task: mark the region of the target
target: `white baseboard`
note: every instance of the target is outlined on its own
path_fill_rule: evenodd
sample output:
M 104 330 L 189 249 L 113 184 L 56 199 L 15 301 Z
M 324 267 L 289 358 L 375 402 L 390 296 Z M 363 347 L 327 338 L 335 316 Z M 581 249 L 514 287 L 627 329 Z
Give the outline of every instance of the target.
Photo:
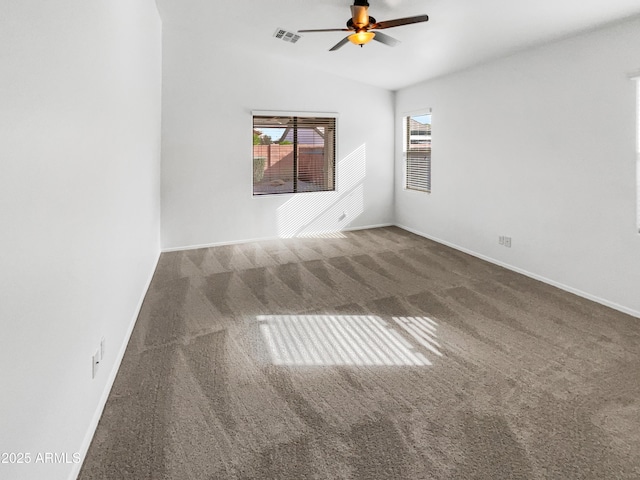
M 384 223 L 380 224 L 375 224 L 366 226 L 350 227 L 342 229 L 342 231 L 356 231 L 368 229 L 378 228 L 382 228 L 396 226 L 394 223 Z
M 442 244 L 463 252 L 491 263 L 550 285 L 584 298 L 595 302 L 632 316 L 640 318 L 640 311 L 635 310 L 581 290 L 532 272 L 520 268 L 476 252 L 439 238 L 424 233 L 400 224 L 394 224 L 398 227 L 415 234 Z
M 220 246 L 243 244 L 253 242 L 275 240 L 283 238 L 283 237 L 274 236 L 272 237 L 259 237 L 248 239 L 226 241 L 203 244 L 184 246 L 163 248 L 161 252 L 170 252 L 190 250 Z M 319 235 L 325 233 L 338 233 L 341 231 L 353 231 L 376 228 L 395 226 L 393 223 L 382 223 L 384 224 L 379 224 L 363 226 L 343 228 L 334 232 L 317 232 Z
M 160 252 L 158 252 L 154 265 L 138 303 L 122 344 L 117 354 L 116 359 L 109 374 L 103 393 L 90 423 L 86 434 L 79 451 L 82 460 L 78 463 L 74 464 L 69 476 L 69 480 L 76 480 L 79 474 L 92 441 L 100 419 L 119 369 L 127 347 L 145 298 L 149 288 L 160 258 Z

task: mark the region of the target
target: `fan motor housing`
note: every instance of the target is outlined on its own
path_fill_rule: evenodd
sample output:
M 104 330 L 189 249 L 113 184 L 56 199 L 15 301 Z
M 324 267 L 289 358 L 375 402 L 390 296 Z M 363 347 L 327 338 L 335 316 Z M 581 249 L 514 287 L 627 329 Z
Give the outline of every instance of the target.
M 352 18 L 351 18 L 346 22 L 347 28 L 357 30 L 356 26 L 355 26 Z M 368 19 L 368 25 L 372 25 L 376 23 L 376 19 L 373 17 L 369 16 Z

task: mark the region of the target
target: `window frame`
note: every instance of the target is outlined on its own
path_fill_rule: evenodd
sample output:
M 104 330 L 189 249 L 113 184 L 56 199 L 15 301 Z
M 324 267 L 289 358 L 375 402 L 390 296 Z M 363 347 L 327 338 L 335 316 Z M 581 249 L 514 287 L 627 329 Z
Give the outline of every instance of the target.
M 403 113 L 401 118 L 402 124 L 402 147 L 403 169 L 403 190 L 420 194 L 426 194 L 428 195 L 432 193 L 432 136 L 431 132 L 432 126 L 432 118 L 431 117 L 429 135 L 421 135 L 415 134 L 409 123 L 411 118 L 415 117 L 428 115 L 432 117 L 433 112 L 433 108 L 425 108 L 415 111 Z M 429 137 L 427 141 L 429 146 L 428 151 L 428 156 L 427 177 L 424 181 L 427 186 L 426 188 L 410 187 L 409 156 L 409 149 L 410 145 L 421 145 L 421 142 L 412 142 L 412 137 L 422 136 Z
M 254 127 L 255 117 L 288 117 L 311 118 L 330 118 L 334 120 L 333 149 L 334 153 L 333 162 L 332 189 L 292 191 L 275 192 L 255 193 L 255 189 L 253 175 L 253 169 L 251 169 L 251 180 L 250 185 L 252 198 L 271 198 L 275 196 L 292 195 L 297 195 L 309 193 L 321 194 L 324 193 L 334 193 L 338 191 L 338 174 L 339 142 L 338 138 L 339 124 L 339 114 L 335 112 L 294 111 L 264 110 L 252 110 L 250 113 L 253 133 Z

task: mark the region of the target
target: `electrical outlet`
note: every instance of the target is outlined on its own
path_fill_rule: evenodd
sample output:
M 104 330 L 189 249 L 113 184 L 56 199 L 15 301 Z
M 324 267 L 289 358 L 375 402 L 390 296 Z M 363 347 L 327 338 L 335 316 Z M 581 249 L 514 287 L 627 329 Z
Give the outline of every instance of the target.
M 505 243 L 505 237 L 503 236 L 499 236 L 499 245 L 504 245 Z
M 504 243 L 505 247 L 511 248 L 512 242 L 512 241 L 511 237 L 504 237 Z

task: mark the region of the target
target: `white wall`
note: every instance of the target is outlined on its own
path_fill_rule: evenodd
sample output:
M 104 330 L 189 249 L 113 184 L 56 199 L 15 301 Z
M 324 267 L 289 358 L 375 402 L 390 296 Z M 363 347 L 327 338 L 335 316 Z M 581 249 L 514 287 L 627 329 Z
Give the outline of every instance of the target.
M 393 96 L 391 92 L 300 67 L 278 57 L 264 58 L 235 47 L 232 39 L 217 37 L 215 28 L 199 28 L 194 20 L 187 29 L 175 21 L 171 12 L 163 13 L 163 35 L 162 242 L 165 249 L 250 239 L 297 235 L 306 232 L 392 223 L 393 203 Z M 338 192 L 252 197 L 252 110 L 335 112 L 339 113 L 337 139 L 338 158 L 337 173 Z M 283 42 L 268 36 L 264 41 Z
M 60 453 L 73 463 L 73 453 L 84 453 L 114 375 L 120 353 L 159 255 L 160 159 L 161 23 L 153 0 L 59 0 L 51 3 L 33 0 L 9 0 L 2 3 L 0 19 L 0 363 L 0 452 L 31 453 L 30 465 L 0 464 L 0 479 L 60 479 L 73 477 L 80 465 L 35 463 L 37 454 Z M 107 350 L 96 379 L 91 378 L 91 358 L 104 335 Z
M 636 85 L 626 75 L 640 68 L 640 20 L 635 20 L 544 46 L 469 70 L 403 89 L 396 96 L 396 220 L 400 225 L 528 273 L 636 315 L 640 315 L 640 239 L 636 224 L 635 149 L 636 143 Z M 433 107 L 433 154 L 432 193 L 428 195 L 403 190 L 400 117 L 405 113 Z M 510 249 L 498 245 L 498 235 L 512 236 L 513 245 Z

